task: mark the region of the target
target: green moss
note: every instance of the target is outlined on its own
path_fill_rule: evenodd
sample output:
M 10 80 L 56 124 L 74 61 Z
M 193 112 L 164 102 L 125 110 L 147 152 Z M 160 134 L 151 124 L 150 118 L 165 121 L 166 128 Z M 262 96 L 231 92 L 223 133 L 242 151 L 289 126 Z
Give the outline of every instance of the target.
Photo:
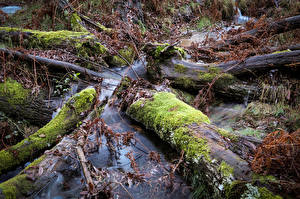
M 21 174 L 24 172 L 21 172 L 21 173 L 14 177 L 0 184 L 0 189 L 5 198 L 9 198 L 13 199 L 20 198 L 29 194 L 33 192 L 34 186 L 32 181 L 28 180 L 27 181 L 26 174 Z M 40 162 L 44 160 L 46 156 L 44 155 L 42 155 L 42 156 L 35 160 L 24 169 L 25 170 L 29 169 L 31 167 L 37 166 Z M 1 193 L 0 196 L 1 198 Z
M 33 190 L 34 186 L 32 182 L 32 181 L 27 180 L 26 175 L 27 174 L 21 174 L 23 175 L 18 175 L 14 177 L 7 181 L 0 184 L 0 189 L 5 197 L 5 199 L 16 199 L 22 197 L 22 195 L 27 195 Z
M 237 141 L 238 140 L 238 136 L 232 133 L 231 133 L 228 131 L 224 129 L 220 128 L 219 129 L 218 127 L 217 132 L 224 137 L 228 138 L 232 141 Z
M 166 48 L 167 47 L 170 45 L 166 43 L 166 44 L 161 45 L 157 46 L 154 53 L 154 57 L 155 59 L 159 59 L 162 52 L 164 52 L 164 51 Z
M 131 105 L 127 112 L 131 117 L 138 121 L 142 123 L 149 129 L 155 130 L 157 133 L 163 140 L 168 141 L 181 149 L 185 150 L 187 157 L 191 159 L 198 159 L 203 157 L 209 160 L 209 150 L 204 139 L 197 138 L 190 136 L 187 128 L 186 127 L 194 123 L 197 124 L 204 122 L 206 123 L 210 123 L 208 117 L 201 112 L 202 111 L 197 110 L 176 98 L 175 94 L 164 92 L 159 92 L 154 94 L 153 98 L 149 99 L 141 99 Z
M 75 13 L 74 12 L 71 16 L 71 26 L 73 31 L 80 32 L 88 32 L 88 30 L 81 24 L 82 22 L 81 18 Z
M 259 188 L 259 190 L 260 195 L 259 199 L 282 199 L 282 197 L 278 195 L 275 195 L 270 191 L 266 188 L 264 187 L 263 187 Z
M 121 92 L 127 89 L 131 84 L 131 80 L 126 76 L 127 77 L 124 77 L 120 83 L 120 84 L 115 92 L 117 96 L 120 96 Z
M 219 171 L 221 172 L 222 176 L 226 177 L 230 177 L 233 176 L 234 170 L 235 169 L 230 166 L 224 161 L 223 160 L 219 166 Z
M 272 54 L 276 54 L 288 52 L 291 52 L 291 50 L 287 49 L 288 50 L 277 51 L 272 53 Z
M 95 99 L 96 91 L 92 88 L 88 88 L 76 94 L 68 100 L 68 101 L 62 108 L 58 115 L 42 128 L 32 135 L 6 150 L 0 151 L 0 174 L 5 171 L 14 167 L 26 161 L 34 155 L 43 150 L 49 147 L 55 143 L 58 135 L 63 135 L 67 133 L 70 129 L 74 128 L 77 123 L 81 118 L 81 113 L 85 111 L 90 109 Z
M 264 184 L 267 183 L 271 182 L 275 182 L 277 181 L 276 177 L 272 176 L 273 175 L 269 175 L 263 176 L 265 175 L 254 174 L 252 178 L 254 182 L 255 181 L 259 181 L 259 182 Z
M 212 25 L 211 20 L 207 17 L 203 17 L 199 19 L 197 23 L 197 29 L 199 30 L 203 30 L 203 29 L 208 27 Z
M 181 148 L 179 149 L 184 150 L 186 158 L 189 160 L 198 161 L 203 158 L 207 161 L 211 161 L 209 154 L 210 151 L 206 140 L 204 139 L 194 137 L 189 134 L 189 129 L 186 127 L 181 127 L 177 129 L 174 132 L 173 138 L 175 146 Z
M 210 123 L 208 117 L 201 112 L 202 111 L 197 110 L 185 103 L 176 98 L 175 94 L 164 92 L 159 92 L 154 94 L 153 99 L 141 99 L 131 105 L 128 111 L 129 115 L 131 115 L 139 121 L 143 122 L 147 127 L 157 131 L 158 132 L 170 132 L 184 125 L 188 125 L 194 123 L 199 123 L 203 122 Z M 140 107 L 143 103 L 143 108 L 141 109 Z
M 107 49 L 101 43 L 90 40 L 86 40 L 88 41 L 78 42 L 75 45 L 75 46 L 78 55 L 83 57 L 88 58 L 91 56 L 95 55 L 99 56 L 100 55 L 105 55 L 107 53 Z
M 24 170 L 26 170 L 30 168 L 31 167 L 33 167 L 39 165 L 39 163 L 43 161 L 45 159 L 46 155 L 43 155 L 41 156 L 28 165 Z
M 144 34 L 146 33 L 146 28 L 142 21 L 140 20 L 138 20 L 138 24 L 140 28 L 141 33 Z
M 175 85 L 179 85 L 183 87 L 184 88 L 188 89 L 192 89 L 196 88 L 196 84 L 195 81 L 188 77 L 178 77 L 180 78 L 176 78 L 174 83 Z
M 173 88 L 171 88 L 172 93 L 174 93 L 178 99 L 179 99 L 190 105 L 192 105 L 194 101 L 195 97 L 195 96 L 189 93 L 182 90 L 177 89 Z
M 119 54 L 123 57 L 122 59 L 121 57 L 117 55 L 112 57 L 112 61 L 110 63 L 115 66 L 121 66 L 128 65 L 128 63 L 132 64 L 134 60 L 135 56 L 135 52 L 133 48 L 131 47 L 126 47 L 126 48 L 119 50 Z M 123 59 L 124 58 L 127 60 L 127 62 Z
M 263 132 L 259 130 L 257 130 L 249 127 L 238 131 L 241 135 L 252 136 L 256 137 L 260 139 L 262 138 L 262 134 Z
M 188 70 L 187 69 L 183 64 L 175 64 L 174 69 L 175 67 L 175 72 L 180 73 L 184 73 Z
M 218 79 L 217 79 L 215 84 L 222 85 L 225 83 L 225 85 L 232 83 L 235 79 L 233 75 L 226 73 L 210 72 L 199 72 L 198 75 L 199 80 L 203 82 L 209 82 L 213 81 L 218 75 Z
M 184 49 L 180 47 L 174 47 L 174 48 L 173 52 L 177 52 L 176 51 L 180 54 L 181 58 L 182 58 L 186 57 L 186 53 Z
M 98 42 L 95 41 L 95 37 L 91 34 L 87 32 L 77 32 L 64 30 L 60 31 L 50 31 L 46 32 L 35 30 L 24 29 L 16 28 L 4 27 L 0 27 L 0 31 L 13 32 L 28 32 L 34 35 L 28 39 L 24 39 L 23 43 L 27 46 L 31 47 L 46 48 L 53 48 L 53 46 L 59 46 L 63 44 L 72 46 L 77 50 L 79 55 L 85 56 L 98 55 L 102 55 L 107 52 L 106 48 Z
M 0 83 L 0 95 L 8 97 L 7 98 L 8 103 L 13 106 L 16 105 L 21 105 L 25 103 L 27 98 L 30 93 L 30 90 L 26 89 L 23 88 L 21 84 L 14 80 L 10 78 L 8 78 L 4 83 Z

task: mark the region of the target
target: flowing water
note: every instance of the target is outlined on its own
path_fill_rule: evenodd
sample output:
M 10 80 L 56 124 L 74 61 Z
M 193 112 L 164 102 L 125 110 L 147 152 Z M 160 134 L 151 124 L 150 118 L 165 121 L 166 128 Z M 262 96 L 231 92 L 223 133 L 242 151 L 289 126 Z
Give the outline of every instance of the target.
M 173 160 L 179 158 L 177 153 L 167 144 L 157 137 L 155 133 L 145 129 L 138 124 L 126 117 L 125 113 L 121 113 L 114 107 L 109 107 L 107 104 L 100 118 L 101 117 L 112 130 L 117 133 L 134 132 L 134 141 L 128 146 L 123 146 L 119 148 L 114 152 L 108 147 L 106 138 L 103 134 L 101 138 L 102 144 L 99 149 L 89 154 L 87 158 L 93 166 L 103 171 L 105 170 L 108 174 L 102 183 L 112 185 L 113 198 L 191 198 L 191 190 L 181 176 L 175 173 L 174 177 L 170 178 L 171 165 Z M 54 199 L 77 198 L 82 188 L 80 182 L 81 178 L 65 179 L 59 172 L 55 179 L 34 198 Z M 121 78 L 114 75 L 107 73 L 103 83 L 104 87 L 102 89 L 100 99 L 102 100 L 111 96 L 116 86 L 120 82 Z M 136 80 L 137 76 L 145 78 L 146 71 L 144 67 L 144 60 L 135 62 L 133 66 L 133 70 L 128 68 L 115 68 L 114 70 L 120 74 L 124 75 L 125 73 L 132 78 Z M 128 178 L 129 173 L 137 173 L 132 167 L 130 159 L 127 156 L 128 153 L 132 153 L 136 163 L 139 174 L 143 176 L 141 181 L 137 182 Z M 160 162 L 153 161 L 149 159 L 150 152 L 156 152 L 160 157 Z M 72 184 L 73 190 L 71 194 L 70 190 L 65 190 L 63 184 Z M 94 134 L 87 138 L 92 142 L 96 143 L 96 135 Z M 77 92 L 83 88 L 78 89 L 78 86 L 73 86 Z M 120 183 L 124 184 L 121 187 Z
M 1 7 L 0 10 L 7 14 L 13 14 L 17 12 L 17 11 L 22 9 L 22 7 L 18 6 L 4 6 L 6 7 Z

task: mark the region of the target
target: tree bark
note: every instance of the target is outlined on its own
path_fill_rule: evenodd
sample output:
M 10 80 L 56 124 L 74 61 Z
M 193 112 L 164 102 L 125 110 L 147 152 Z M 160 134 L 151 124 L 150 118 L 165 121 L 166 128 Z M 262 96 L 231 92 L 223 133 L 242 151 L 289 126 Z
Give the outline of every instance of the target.
M 243 102 L 246 96 L 250 100 L 254 99 L 260 96 L 260 88 L 255 84 L 248 84 L 238 79 L 236 76 L 243 76 L 246 74 L 254 75 L 255 74 L 260 74 L 275 69 L 284 70 L 296 74 L 300 69 L 300 50 L 295 50 L 295 51 L 255 56 L 249 58 L 243 61 L 231 61 L 226 63 L 214 64 L 200 64 L 192 63 L 181 60 L 175 47 L 171 46 L 167 47 L 158 54 L 158 52 L 154 57 L 156 50 L 160 48 L 156 46 L 147 47 L 146 53 L 152 58 L 148 58 L 147 72 L 151 79 L 158 80 L 167 79 L 171 81 L 171 85 L 196 93 L 203 88 L 211 84 L 214 92 L 230 100 Z
M 39 126 L 44 125 L 49 122 L 52 118 L 52 113 L 58 108 L 51 103 L 46 101 L 46 94 L 42 91 L 36 96 L 32 95 L 30 89 L 24 89 L 21 84 L 14 80 L 8 78 L 4 83 L 0 83 L 0 110 L 4 112 L 8 115 L 15 117 L 19 119 L 25 119 L 31 123 Z
M 149 83 L 134 81 L 131 86 L 123 91 L 119 98 L 121 104 L 126 103 L 126 113 L 133 119 L 143 124 L 147 128 L 153 130 L 160 138 L 168 143 L 175 149 L 179 151 L 183 150 L 190 169 L 192 170 L 188 176 L 191 180 L 196 193 L 196 198 L 223 198 L 231 193 L 232 189 L 226 189 L 226 187 L 231 187 L 241 181 L 246 181 L 251 182 L 251 170 L 246 158 L 242 160 L 243 155 L 248 154 L 255 149 L 255 143 L 228 132 L 210 124 L 208 117 L 199 111 L 179 100 L 173 94 L 163 91 L 162 87 L 159 92 L 154 90 L 154 86 L 149 89 Z M 239 196 L 243 194 L 244 189 L 240 191 Z
M 5 49 L 0 48 L 0 52 L 9 57 L 12 57 L 16 59 L 19 59 L 33 63 L 35 62 L 38 65 L 44 65 L 48 67 L 48 69 L 59 69 L 65 71 L 65 72 L 72 71 L 78 72 L 84 75 L 100 78 L 102 78 L 106 77 L 106 76 L 102 74 L 86 68 L 73 64 L 66 62 L 50 59 L 32 55 L 26 54 L 16 51 Z M 117 75 L 119 76 L 121 75 L 103 66 L 102 68 L 111 72 L 113 76 Z
M 296 51 L 288 52 L 284 52 L 280 53 L 263 55 L 255 56 L 249 58 L 241 62 L 242 61 L 232 61 L 225 63 L 218 64 L 217 67 L 221 68 L 222 70 L 234 75 L 241 75 L 245 73 L 261 72 L 262 71 L 275 69 L 292 70 L 294 69 L 299 70 L 300 62 L 300 50 L 294 50 Z
M 270 35 L 278 34 L 292 30 L 299 29 L 300 27 L 300 15 L 296 15 L 298 16 L 295 16 L 279 20 L 279 21 L 268 24 L 265 26 L 258 28 L 253 29 L 239 34 L 230 39 L 225 40 L 224 42 L 219 44 L 215 47 L 214 48 L 218 50 L 222 50 L 221 49 L 230 45 L 236 45 L 240 43 L 247 42 L 251 42 L 251 37 L 248 36 L 257 37 L 261 35 L 261 34 L 265 33 L 272 34 Z
M 96 96 L 96 90 L 92 88 L 88 88 L 70 98 L 67 102 L 62 108 L 60 112 L 46 125 L 40 129 L 35 133 L 31 135 L 15 145 L 8 148 L 0 151 L 0 175 L 5 172 L 18 166 L 23 163 L 24 163 L 40 153 L 41 152 L 56 143 L 57 137 L 64 135 L 74 128 L 79 121 L 84 117 L 85 113 L 91 110 Z

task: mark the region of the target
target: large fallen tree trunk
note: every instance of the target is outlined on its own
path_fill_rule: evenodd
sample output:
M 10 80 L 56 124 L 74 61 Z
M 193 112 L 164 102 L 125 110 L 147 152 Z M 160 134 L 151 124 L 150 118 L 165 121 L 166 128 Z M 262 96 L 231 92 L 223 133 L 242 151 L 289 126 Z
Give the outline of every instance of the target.
M 22 85 L 16 81 L 12 79 L 8 78 L 4 83 L 0 83 L 0 110 L 6 113 L 6 114 L 14 117 L 20 119 L 20 118 L 25 119 L 31 123 L 39 126 L 48 123 L 52 118 L 52 114 L 57 108 L 52 104 L 43 99 L 47 98 L 46 95 L 42 92 L 37 96 L 32 95 L 30 89 L 24 89 Z
M 292 30 L 299 29 L 300 27 L 300 15 L 296 15 L 298 16 L 295 16 L 279 20 L 279 21 L 268 24 L 259 28 L 257 28 L 241 33 L 237 35 L 232 38 L 226 40 L 219 44 L 215 47 L 214 48 L 219 50 L 227 46 L 232 45 L 236 45 L 243 42 L 251 42 L 252 40 L 251 36 L 254 37 L 258 37 L 262 34 L 267 33 L 272 35 L 277 34 L 278 34 Z
M 74 128 L 76 125 L 92 107 L 95 100 L 96 94 L 96 90 L 92 88 L 88 88 L 76 94 L 68 100 L 57 115 L 46 125 L 40 129 L 35 133 L 31 135 L 17 144 L 6 149 L 0 151 L 0 175 L 4 172 L 13 168 L 29 160 L 51 146 L 56 142 L 58 136 L 64 135 Z
M 63 48 L 72 50 L 77 55 L 84 58 L 95 57 L 101 57 L 108 62 L 109 65 L 120 66 L 127 65 L 127 62 L 131 63 L 135 56 L 135 51 L 130 47 L 125 47 L 118 51 L 118 55 L 112 55 L 106 47 L 100 43 L 99 39 L 94 35 L 84 30 L 80 32 L 70 31 L 65 30 L 59 31 L 51 31 L 47 32 L 35 30 L 17 28 L 5 27 L 0 27 L 0 42 L 4 43 L 8 46 L 21 46 L 27 48 L 52 49 L 59 48 Z
M 37 197 L 42 190 L 52 185 L 59 177 L 65 182 L 70 181 L 73 179 L 81 176 L 80 168 L 76 159 L 71 155 L 75 153 L 76 142 L 73 138 L 65 137 L 61 142 L 52 149 L 39 158 L 34 161 L 16 176 L 0 184 L 0 199 L 4 199 L 33 198 Z M 72 188 L 72 192 L 79 195 L 80 191 L 82 191 L 83 186 Z
M 254 144 L 224 130 L 210 124 L 209 118 L 201 112 L 179 100 L 172 93 L 155 91 L 153 86 L 147 82 L 139 81 L 135 81 L 131 86 L 127 87 L 123 84 L 119 87 L 124 90 L 118 92 L 121 108 L 133 119 L 143 124 L 147 128 L 152 130 L 163 140 L 169 143 L 175 149 L 179 151 L 184 150 L 186 160 L 191 170 L 188 176 L 192 182 L 195 192 L 194 198 L 223 198 L 226 196 L 229 198 L 240 198 L 251 190 L 252 187 L 260 193 L 266 191 L 272 196 L 274 195 L 264 187 L 256 187 L 251 180 L 252 173 L 249 165 L 247 161 L 241 158 L 243 154 L 249 153 Z
M 149 45 L 145 51 L 149 56 L 148 60 L 147 71 L 151 78 L 157 80 L 166 79 L 170 80 L 172 85 L 178 87 L 194 92 L 197 92 L 201 89 L 214 82 L 213 87 L 215 92 L 230 99 L 234 99 L 237 101 L 243 101 L 246 95 L 250 100 L 260 96 L 260 88 L 256 85 L 248 85 L 235 77 L 238 76 L 248 74 L 261 74 L 261 72 L 269 71 L 275 69 L 285 70 L 294 73 L 300 70 L 300 50 L 265 55 L 255 56 L 242 61 L 231 61 L 226 63 L 216 64 L 197 64 L 179 60 L 182 58 L 177 54 L 180 54 L 178 48 L 167 45 L 161 46 Z

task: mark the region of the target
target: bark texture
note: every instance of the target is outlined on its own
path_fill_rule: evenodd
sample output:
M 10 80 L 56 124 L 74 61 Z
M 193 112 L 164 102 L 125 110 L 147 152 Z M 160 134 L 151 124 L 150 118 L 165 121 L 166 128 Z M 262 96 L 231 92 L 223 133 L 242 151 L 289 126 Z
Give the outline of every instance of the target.
M 0 175 L 5 172 L 18 166 L 33 158 L 44 150 L 56 143 L 57 137 L 64 135 L 72 130 L 80 120 L 84 117 L 85 113 L 91 110 L 93 104 L 95 100 L 96 93 L 95 89 L 91 88 L 87 88 L 79 93 L 70 98 L 57 115 L 46 125 L 33 134 L 23 140 L 15 145 L 8 148 L 0 151 Z
M 241 158 L 244 154 L 248 153 L 255 148 L 255 144 L 251 141 L 230 133 L 211 124 L 209 118 L 201 112 L 186 104 L 175 97 L 175 95 L 164 91 L 156 92 L 154 87 L 149 88 L 149 84 L 134 82 L 132 86 L 119 93 L 121 104 L 125 103 L 127 107 L 125 112 L 133 119 L 141 123 L 147 128 L 153 130 L 160 138 L 168 143 L 175 149 L 179 151 L 183 150 L 187 161 L 191 170 L 189 177 L 195 189 L 195 198 L 223 198 L 232 192 L 231 187 L 236 183 L 243 181 L 251 181 L 252 172 L 247 161 Z M 240 197 L 244 192 L 240 192 Z M 142 85 L 147 85 L 147 87 L 141 86 Z M 243 143 L 248 142 L 248 144 Z

